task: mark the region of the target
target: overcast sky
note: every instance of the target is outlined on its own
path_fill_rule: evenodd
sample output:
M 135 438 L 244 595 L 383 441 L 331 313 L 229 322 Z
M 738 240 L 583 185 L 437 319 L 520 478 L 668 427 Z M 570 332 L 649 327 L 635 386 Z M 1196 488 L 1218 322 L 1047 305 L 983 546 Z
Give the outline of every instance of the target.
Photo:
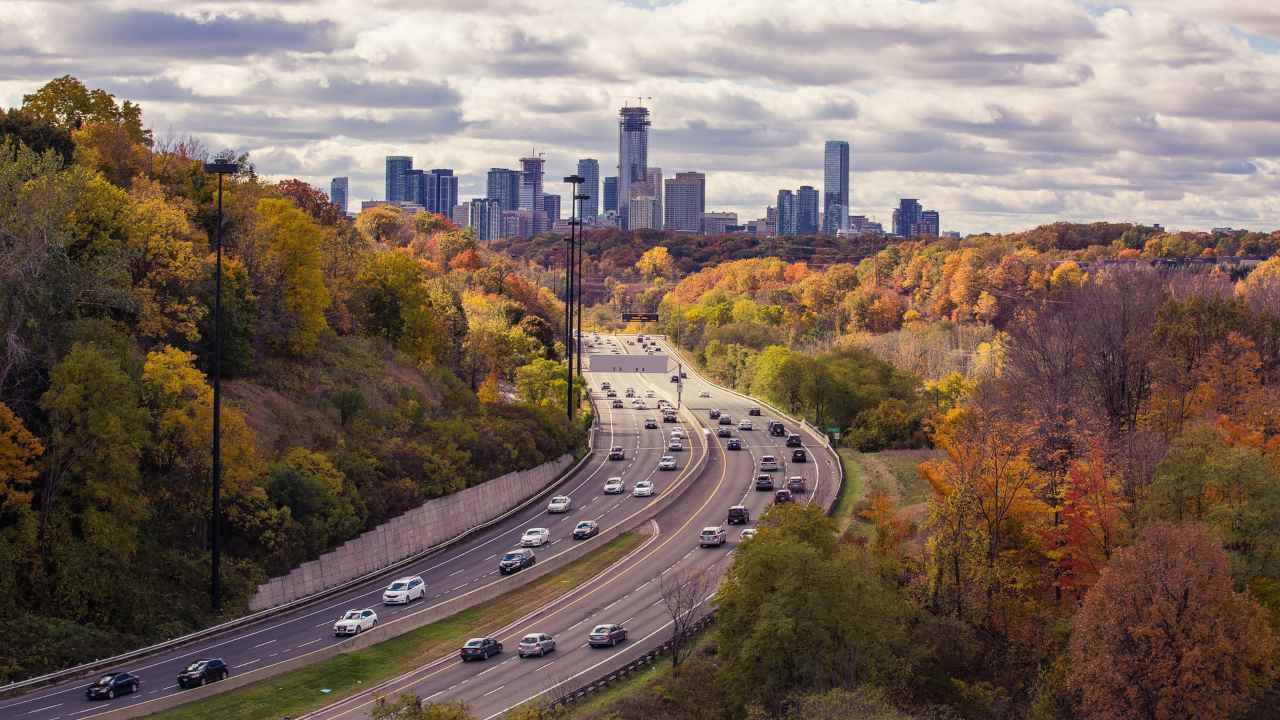
M 681 2 L 550 0 L 359 0 L 32 2 L 3 0 L 0 31 L 0 106 L 12 106 L 49 79 L 66 73 L 140 103 L 158 137 L 196 135 L 212 149 L 248 150 L 263 175 L 303 178 L 327 190 L 332 175 L 351 176 L 351 205 L 383 197 L 384 155 L 412 154 L 416 167 L 451 167 L 462 176 L 460 197 L 484 195 L 484 173 L 491 166 L 510 167 L 533 149 L 547 153 L 547 192 L 560 192 L 578 157 L 599 158 L 603 176 L 617 172 L 617 109 L 628 97 L 651 96 L 650 166 L 707 172 L 707 210 L 735 210 L 743 221 L 761 216 L 780 188 L 821 187 L 823 140 L 846 139 L 852 144 L 852 208 L 887 224 L 898 197 L 915 197 L 940 212 L 944 231 L 1011 230 L 1060 219 L 1159 222 L 1175 228 L 1280 227 L 1280 10 L 1274 0 L 1131 0 L 1105 4 L 1067 0 L 803 0 L 688 0 Z

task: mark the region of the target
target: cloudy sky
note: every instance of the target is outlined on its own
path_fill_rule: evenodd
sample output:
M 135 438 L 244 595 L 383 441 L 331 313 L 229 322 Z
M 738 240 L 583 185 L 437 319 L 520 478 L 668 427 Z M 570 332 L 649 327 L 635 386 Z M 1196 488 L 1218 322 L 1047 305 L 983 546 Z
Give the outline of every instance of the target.
M 546 154 L 549 181 L 570 173 L 578 157 L 598 157 L 605 175 L 617 164 L 617 108 L 629 97 L 651 97 L 650 166 L 707 172 L 707 210 L 736 210 L 743 220 L 761 216 L 780 188 L 822 184 L 822 141 L 835 137 L 852 143 L 854 210 L 887 223 L 898 197 L 917 197 L 942 213 L 943 230 L 1012 230 L 1058 219 L 1160 222 L 1175 228 L 1280 227 L 1280 12 L 1274 0 L 940 0 L 925 3 L 902 0 L 683 0 L 276 0 L 3 2 L 0 37 L 0 106 L 12 106 L 49 79 L 67 73 L 143 105 L 144 119 L 161 137 L 195 135 L 213 149 L 249 151 L 262 174 L 308 180 L 326 189 L 331 175 L 350 175 L 352 204 L 383 197 L 383 156 L 412 154 L 416 167 L 452 167 L 462 175 L 461 197 L 482 195 L 487 167 L 512 167 L 533 148 Z

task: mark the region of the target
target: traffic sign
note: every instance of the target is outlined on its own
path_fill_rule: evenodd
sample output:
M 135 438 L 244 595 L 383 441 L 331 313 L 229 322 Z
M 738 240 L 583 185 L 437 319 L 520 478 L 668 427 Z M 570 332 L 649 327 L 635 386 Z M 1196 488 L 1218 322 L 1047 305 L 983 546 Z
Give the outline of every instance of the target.
M 622 319 L 627 322 L 658 322 L 658 313 L 654 312 L 622 312 Z

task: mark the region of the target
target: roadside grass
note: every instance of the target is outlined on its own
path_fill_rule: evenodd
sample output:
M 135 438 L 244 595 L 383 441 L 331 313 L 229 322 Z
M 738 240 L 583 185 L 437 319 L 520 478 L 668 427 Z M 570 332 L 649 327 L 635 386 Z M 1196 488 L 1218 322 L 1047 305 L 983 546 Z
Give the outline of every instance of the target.
M 309 666 L 150 716 L 163 720 L 260 720 L 264 718 L 293 717 L 354 694 L 369 686 L 455 650 L 468 638 L 493 632 L 527 614 L 530 610 L 563 596 L 636 548 L 645 539 L 640 533 L 626 533 L 560 570 L 477 606 L 357 652 L 344 653 Z
M 617 705 L 625 703 L 627 699 L 665 681 L 673 672 L 669 656 L 662 655 L 652 665 L 592 695 L 584 701 L 568 706 L 564 720 L 591 720 L 598 715 L 608 717 L 608 711 Z M 704 629 L 694 640 L 691 656 L 700 652 L 713 641 L 713 632 L 709 629 Z
M 870 528 L 862 523 L 856 523 L 856 513 L 859 503 L 864 497 L 866 490 L 866 481 L 863 467 L 859 459 L 861 454 L 851 449 L 839 448 L 838 453 L 844 469 L 845 479 L 832 514 L 837 526 L 838 532 L 843 535 L 852 528 L 852 532 L 868 537 L 870 536 Z
M 918 450 L 886 450 L 873 455 L 886 465 L 897 481 L 899 492 L 899 505 L 904 507 L 922 502 L 928 499 L 929 489 L 928 483 L 921 478 L 917 469 L 920 463 L 935 458 L 939 455 L 939 451 L 934 449 L 922 449 Z

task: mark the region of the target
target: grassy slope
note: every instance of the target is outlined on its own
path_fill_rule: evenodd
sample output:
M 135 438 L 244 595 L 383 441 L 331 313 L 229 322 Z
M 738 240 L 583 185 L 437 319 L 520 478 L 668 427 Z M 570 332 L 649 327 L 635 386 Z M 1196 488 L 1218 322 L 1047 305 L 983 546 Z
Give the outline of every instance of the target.
M 635 548 L 644 537 L 629 532 L 558 571 L 483 604 L 358 652 L 345 653 L 305 668 L 151 716 L 167 720 L 259 720 L 266 717 L 295 716 L 360 691 L 363 687 L 374 684 L 435 658 L 450 653 L 470 637 L 496 630 L 522 617 L 532 608 L 541 606 L 571 591 Z

